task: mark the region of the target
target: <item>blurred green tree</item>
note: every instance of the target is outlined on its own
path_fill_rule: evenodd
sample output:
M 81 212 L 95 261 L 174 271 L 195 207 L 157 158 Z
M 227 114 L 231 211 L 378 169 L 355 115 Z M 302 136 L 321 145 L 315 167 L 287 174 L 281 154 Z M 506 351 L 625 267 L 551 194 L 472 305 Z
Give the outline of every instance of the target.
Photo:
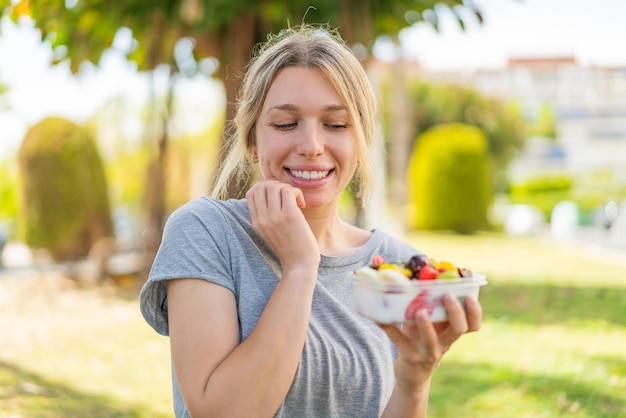
M 487 209 L 491 200 L 488 170 L 489 161 L 488 152 L 488 141 L 481 129 L 464 123 L 437 124 L 421 134 L 412 153 L 407 176 L 409 209 L 406 223 L 412 227 L 430 230 L 452 230 L 459 233 L 473 233 L 487 226 Z
M 109 2 L 93 0 L 18 0 L 4 11 L 15 20 L 24 15 L 30 16 L 41 31 L 43 39 L 48 40 L 56 53 L 57 61 L 69 60 L 71 69 L 77 72 L 82 62 L 98 63 L 104 51 L 112 45 L 116 35 L 122 30 L 131 31 L 134 42 L 127 52 L 128 58 L 136 62 L 140 71 L 151 71 L 160 66 L 167 66 L 171 78 L 176 73 L 190 74 L 211 66 L 208 57 L 219 60 L 218 74 L 226 87 L 228 108 L 226 114 L 227 120 L 231 118 L 240 74 L 244 69 L 253 45 L 263 40 L 267 32 L 276 30 L 294 22 L 307 21 L 327 22 L 340 28 L 343 37 L 351 44 L 359 44 L 367 51 L 379 34 L 395 34 L 402 28 L 423 20 L 438 28 L 438 7 L 444 7 L 452 12 L 464 28 L 463 9 L 482 21 L 481 13 L 473 2 L 460 0 L 377 0 L 373 1 L 351 0 L 296 0 L 289 2 L 274 0 L 129 0 L 122 2 Z M 149 229 L 159 236 L 165 217 L 165 192 L 164 175 L 168 138 L 167 122 L 170 113 L 173 84 L 170 82 L 170 92 L 160 113 L 154 116 L 163 122 L 148 175 Z M 232 184 L 231 195 L 240 196 L 247 185 Z M 155 239 L 153 244 L 157 247 L 159 239 Z
M 415 147 L 420 135 L 436 125 L 458 122 L 475 126 L 483 130 L 488 142 L 488 151 L 490 158 L 490 174 L 493 179 L 493 186 L 498 189 L 504 189 L 506 184 L 505 175 L 507 165 L 523 146 L 530 125 L 524 118 L 520 107 L 515 102 L 506 102 L 484 96 L 474 89 L 458 85 L 430 83 L 419 79 L 411 79 L 409 85 L 409 119 L 412 123 L 411 136 L 414 140 L 403 153 L 408 157 L 394 163 L 404 166 L 402 173 L 406 172 L 410 150 Z M 384 116 L 386 130 L 390 129 L 388 125 L 393 118 L 389 113 L 394 107 L 388 105 L 382 107 L 387 110 Z M 391 88 L 386 88 L 383 103 L 392 103 L 395 99 Z
M 496 170 L 503 170 L 520 149 L 522 149 L 528 128 L 520 107 L 515 102 L 507 102 L 484 96 L 472 88 L 455 85 L 435 84 L 429 84 L 419 80 L 415 80 L 410 89 L 413 102 L 413 114 L 414 128 L 417 133 L 424 132 L 433 126 L 442 123 L 461 122 L 479 127 L 485 133 L 489 145 L 488 149 L 495 164 Z
M 94 243 L 103 238 L 113 236 L 113 229 L 107 187 L 102 161 L 94 140 L 85 129 L 65 119 L 52 117 L 43 120 L 29 129 L 21 145 L 18 155 L 21 188 L 18 221 L 19 232 L 24 242 L 33 248 L 46 248 L 55 260 L 60 261 L 74 260 L 86 256 Z

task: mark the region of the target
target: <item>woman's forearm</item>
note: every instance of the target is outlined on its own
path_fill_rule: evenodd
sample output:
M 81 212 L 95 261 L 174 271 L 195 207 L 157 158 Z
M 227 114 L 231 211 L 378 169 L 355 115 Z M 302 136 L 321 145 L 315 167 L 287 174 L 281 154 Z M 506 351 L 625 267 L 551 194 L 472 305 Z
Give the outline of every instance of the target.
M 286 396 L 292 382 L 301 357 L 309 322 L 315 277 L 294 277 L 287 272 L 277 285 L 252 333 L 240 344 L 211 372 L 206 374 L 206 384 L 201 393 L 201 398 L 193 401 L 194 405 L 188 405 L 190 411 L 202 411 L 198 416 L 219 416 L 236 417 L 273 416 Z

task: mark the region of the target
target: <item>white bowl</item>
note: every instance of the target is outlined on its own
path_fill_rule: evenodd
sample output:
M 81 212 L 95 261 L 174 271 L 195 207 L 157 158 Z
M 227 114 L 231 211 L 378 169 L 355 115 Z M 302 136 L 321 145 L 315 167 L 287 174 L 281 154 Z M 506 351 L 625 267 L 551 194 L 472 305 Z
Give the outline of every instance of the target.
M 466 296 L 472 295 L 477 301 L 480 287 L 487 284 L 486 275 L 474 272 L 472 276 L 455 279 L 417 280 L 411 280 L 405 285 L 387 282 L 376 282 L 354 275 L 354 299 L 356 311 L 360 314 L 377 322 L 387 324 L 392 323 L 413 322 L 418 309 L 425 308 L 429 312 L 431 321 L 438 322 L 447 320 L 448 316 L 442 302 L 443 295 L 449 292 L 458 298 L 463 305 Z

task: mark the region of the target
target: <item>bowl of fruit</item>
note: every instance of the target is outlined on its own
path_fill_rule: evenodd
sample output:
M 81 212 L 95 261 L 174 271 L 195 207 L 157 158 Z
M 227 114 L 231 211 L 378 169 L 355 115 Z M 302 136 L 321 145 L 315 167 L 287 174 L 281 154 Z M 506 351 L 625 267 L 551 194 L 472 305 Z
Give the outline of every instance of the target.
M 439 261 L 422 254 L 418 254 L 403 262 L 386 262 L 377 255 L 370 265 L 358 269 L 353 272 L 354 300 L 356 311 L 361 315 L 380 323 L 391 323 L 412 322 L 419 310 L 426 309 L 432 322 L 446 321 L 448 316 L 442 302 L 443 297 L 447 292 L 457 297 L 463 306 L 467 295 L 477 299 L 480 287 L 487 284 L 486 276 L 455 265 L 447 261 Z

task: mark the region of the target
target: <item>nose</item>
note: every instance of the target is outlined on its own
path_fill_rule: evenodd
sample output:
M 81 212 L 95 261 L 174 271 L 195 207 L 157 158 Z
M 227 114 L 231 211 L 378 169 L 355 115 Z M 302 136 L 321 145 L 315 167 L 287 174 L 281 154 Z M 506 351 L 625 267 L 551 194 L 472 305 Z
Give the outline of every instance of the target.
M 299 139 L 297 149 L 298 154 L 311 158 L 318 156 L 324 152 L 324 135 L 321 126 L 311 123 L 309 124 L 304 124 L 304 128 L 302 131 L 302 135 Z

